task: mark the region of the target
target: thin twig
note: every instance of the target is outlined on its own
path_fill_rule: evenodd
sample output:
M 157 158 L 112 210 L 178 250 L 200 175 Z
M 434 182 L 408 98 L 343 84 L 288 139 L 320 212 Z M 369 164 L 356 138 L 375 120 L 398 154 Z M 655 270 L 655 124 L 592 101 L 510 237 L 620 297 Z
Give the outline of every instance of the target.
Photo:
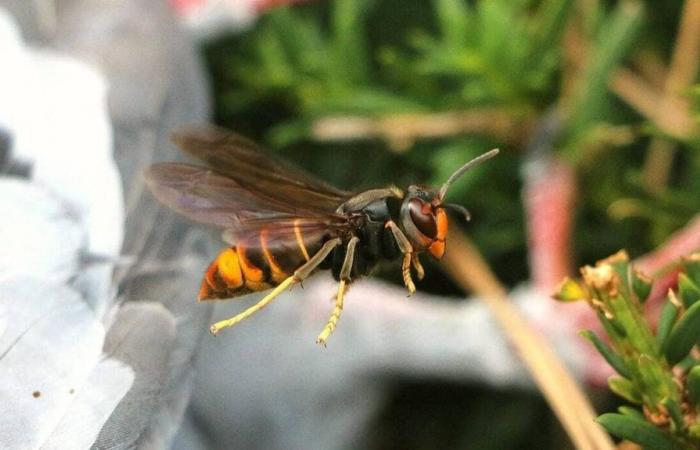
M 668 92 L 675 96 L 682 95 L 684 90 L 694 82 L 696 78 L 700 59 L 700 0 L 686 0 L 680 25 L 680 28 L 667 78 L 666 88 Z
M 652 122 L 663 132 L 678 139 L 686 139 L 696 131 L 687 108 L 669 108 L 663 116 L 659 114 L 659 105 L 663 103 L 663 95 L 661 90 L 632 70 L 626 69 L 619 69 L 613 73 L 610 82 L 610 87 L 612 91 L 648 120 Z
M 648 49 L 641 49 L 632 58 L 632 64 L 644 78 L 648 80 L 655 89 L 661 90 L 665 84 L 668 75 L 667 71 L 668 69 L 665 63 L 658 53 Z
M 666 139 L 656 137 L 651 140 L 648 147 L 643 170 L 643 177 L 646 190 L 651 193 L 657 194 L 661 194 L 667 187 L 671 169 L 673 164 L 675 145 L 673 142 Z
M 565 111 L 573 101 L 574 102 L 591 52 L 591 46 L 587 24 L 596 13 L 599 7 L 598 0 L 577 0 L 574 5 L 574 13 L 570 14 L 562 42 L 563 46 L 563 57 L 564 63 L 559 104 Z
M 695 127 L 689 113 L 689 102 L 683 91 L 692 85 L 696 78 L 700 59 L 700 0 L 686 0 L 678 34 L 664 90 L 664 95 L 655 113 L 656 122 L 667 122 L 667 128 L 676 132 L 681 135 L 690 135 Z M 674 152 L 674 145 L 655 137 L 650 144 L 644 168 L 644 179 L 645 185 L 650 192 L 662 192 L 667 185 Z M 686 114 L 680 115 L 679 110 Z
M 518 142 L 524 134 L 523 120 L 501 109 L 490 108 L 486 109 L 458 112 L 394 114 L 374 118 L 357 116 L 331 117 L 320 119 L 312 125 L 312 137 L 320 141 L 342 141 L 379 138 L 388 141 L 391 147 L 398 151 L 406 150 L 418 139 L 449 137 L 466 133 L 476 133 L 494 136 L 507 142 Z
M 607 434 L 595 421 L 596 413 L 586 397 L 563 364 L 559 360 L 548 343 L 537 331 L 532 328 L 508 299 L 506 291 L 490 269 L 475 246 L 460 232 L 454 231 L 450 233 L 450 247 L 445 257 L 445 267 L 458 284 L 467 290 L 473 290 L 490 309 L 524 364 L 530 372 L 535 382 L 549 403 L 576 447 L 580 450 L 611 450 L 615 448 L 613 442 Z
M 696 30 L 692 30 L 693 26 L 697 26 L 694 8 L 687 4 L 686 11 L 693 10 L 684 14 L 685 32 L 681 31 L 674 57 L 677 69 L 675 75 L 667 70 L 656 55 L 648 51 L 638 53 L 634 58 L 634 63 L 644 77 L 629 69 L 617 69 L 610 78 L 610 89 L 665 133 L 680 139 L 686 138 L 693 133 L 693 123 L 687 108 L 677 108 L 675 104 L 661 114 L 659 106 L 664 101 L 663 92 L 675 92 L 674 99 L 693 82 L 697 68 L 697 58 L 683 55 L 698 55 L 697 44 L 700 34 Z M 578 14 L 570 19 L 564 41 L 565 68 L 562 85 L 561 103 L 565 107 L 573 97 L 581 75 L 586 66 L 590 51 L 590 44 L 583 28 L 584 15 L 594 12 L 597 4 L 581 0 L 576 5 Z
M 628 69 L 618 69 L 613 75 L 610 82 L 611 89 L 623 100 L 645 117 L 653 121 L 656 116 L 656 112 L 661 98 L 660 90 L 656 88 L 643 78 L 633 71 Z

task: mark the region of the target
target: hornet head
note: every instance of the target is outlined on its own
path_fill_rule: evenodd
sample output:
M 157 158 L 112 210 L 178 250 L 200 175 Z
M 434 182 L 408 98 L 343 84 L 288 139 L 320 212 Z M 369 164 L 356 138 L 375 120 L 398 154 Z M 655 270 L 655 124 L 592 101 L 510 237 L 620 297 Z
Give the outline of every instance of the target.
M 468 170 L 478 164 L 498 154 L 499 149 L 494 149 L 466 163 L 451 175 L 439 190 L 420 185 L 411 185 L 403 201 L 400 212 L 400 225 L 416 251 L 427 250 L 434 258 L 439 259 L 443 256 L 445 249 L 445 244 L 448 228 L 448 218 L 445 210 L 454 210 L 463 215 L 467 221 L 470 217 L 468 210 L 460 205 L 444 203 L 444 199 L 451 184 L 460 177 Z

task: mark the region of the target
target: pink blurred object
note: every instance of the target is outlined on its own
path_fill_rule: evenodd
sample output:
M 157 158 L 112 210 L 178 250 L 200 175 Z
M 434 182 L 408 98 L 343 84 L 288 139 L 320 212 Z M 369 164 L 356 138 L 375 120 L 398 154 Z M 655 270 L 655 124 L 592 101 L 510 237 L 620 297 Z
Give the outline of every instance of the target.
M 573 276 L 571 245 L 576 190 L 575 173 L 567 163 L 550 158 L 543 158 L 534 162 L 526 171 L 523 195 L 527 223 L 531 277 L 535 291 L 549 294 L 565 276 Z M 636 260 L 634 266 L 646 274 L 655 277 L 655 282 L 646 306 L 646 315 L 655 323 L 668 290 L 676 287 L 678 271 L 677 266 L 682 257 L 700 248 L 700 218 L 695 218 L 685 227 L 677 232 L 660 248 Z M 550 334 L 560 333 L 563 328 L 569 328 L 570 332 L 576 333 L 583 329 L 590 329 L 604 337 L 603 331 L 594 313 L 584 304 L 560 304 L 552 302 L 538 322 Z M 582 340 L 581 352 L 586 363 L 584 377 L 593 386 L 604 386 L 608 377 L 614 372 L 593 347 Z
M 650 275 L 673 271 L 682 257 L 700 248 L 700 216 L 696 216 L 683 228 L 670 237 L 663 246 L 652 252 L 644 256 L 637 259 L 634 264 L 636 268 Z
M 592 329 L 599 333 L 600 326 L 595 315 L 586 304 L 562 304 L 551 301 L 549 297 L 561 280 L 573 274 L 572 240 L 573 222 L 576 198 L 576 181 L 574 169 L 566 162 L 547 156 L 536 155 L 527 165 L 524 172 L 523 202 L 525 210 L 529 249 L 529 262 L 533 291 L 540 294 L 545 305 L 542 314 L 534 319 L 550 338 L 575 333 L 582 329 Z M 585 362 L 582 366 L 584 379 L 593 386 L 602 386 L 613 371 L 595 349 L 582 339 L 575 339 L 576 351 Z
M 168 0 L 172 9 L 185 25 L 201 38 L 210 38 L 228 32 L 234 32 L 245 28 L 251 25 L 259 15 L 273 8 L 296 3 L 300 3 L 305 0 Z
M 547 293 L 552 292 L 565 276 L 570 275 L 572 266 L 571 238 L 576 197 L 576 184 L 574 170 L 566 163 L 550 157 L 533 164 L 526 172 L 523 199 L 526 213 L 531 279 L 535 288 Z
M 168 0 L 172 9 L 183 24 L 200 38 L 211 38 L 224 33 L 243 29 L 253 24 L 258 12 L 254 0 Z
M 679 263 L 682 257 L 700 249 L 700 216 L 696 216 L 683 228 L 670 237 L 663 246 L 648 254 L 641 257 L 634 261 L 634 267 L 655 279 L 651 292 L 646 305 L 646 314 L 655 320 L 659 317 L 660 311 L 669 289 L 675 289 L 677 285 L 677 279 L 679 272 Z

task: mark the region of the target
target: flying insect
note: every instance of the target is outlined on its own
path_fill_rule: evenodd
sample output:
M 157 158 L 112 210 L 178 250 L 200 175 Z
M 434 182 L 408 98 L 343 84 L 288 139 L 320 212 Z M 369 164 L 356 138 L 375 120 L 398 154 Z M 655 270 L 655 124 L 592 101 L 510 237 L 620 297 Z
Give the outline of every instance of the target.
M 198 301 L 229 299 L 253 292 L 272 290 L 256 304 L 237 315 L 213 324 L 209 330 L 215 334 L 244 320 L 263 308 L 284 291 L 301 282 L 318 270 L 330 270 L 338 285 L 333 311 L 316 342 L 324 345 L 337 326 L 343 307 L 344 296 L 350 283 L 367 274 L 380 262 L 401 259 L 403 282 L 411 295 L 415 290 L 412 268 L 420 280 L 425 275 L 418 254 L 426 252 L 438 260 L 444 255 L 448 228 L 447 210 L 456 211 L 469 219 L 469 212 L 462 206 L 444 202 L 449 186 L 470 168 L 496 155 L 498 148 L 487 152 L 463 165 L 437 190 L 423 185 L 412 185 L 405 189 L 392 186 L 353 193 L 335 188 L 285 161 L 267 153 L 251 141 L 235 133 L 214 127 L 185 129 L 173 135 L 173 142 L 185 152 L 203 162 L 205 167 L 179 162 L 163 162 L 152 165 L 145 173 L 146 182 L 157 199 L 187 218 L 223 229 L 223 240 L 229 244 L 207 268 L 198 295 Z

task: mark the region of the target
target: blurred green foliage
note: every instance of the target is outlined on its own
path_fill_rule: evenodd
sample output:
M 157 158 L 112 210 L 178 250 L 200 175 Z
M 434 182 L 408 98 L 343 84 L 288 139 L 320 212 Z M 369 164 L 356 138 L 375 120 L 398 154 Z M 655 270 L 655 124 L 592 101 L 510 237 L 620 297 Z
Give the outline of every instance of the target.
M 254 138 L 340 187 L 356 190 L 393 183 L 400 186 L 419 181 L 439 186 L 454 169 L 472 157 L 496 146 L 504 150 L 500 157 L 466 174 L 450 193 L 450 201 L 466 205 L 474 220 L 465 226 L 500 277 L 511 286 L 528 279 L 527 244 L 523 206 L 521 164 L 535 150 L 551 147 L 554 156 L 568 161 L 576 170 L 578 188 L 577 209 L 575 215 L 574 243 L 576 267 L 626 247 L 634 258 L 656 248 L 697 213 L 700 195 L 700 138 L 671 136 L 612 91 L 610 82 L 621 67 L 635 71 L 652 58 L 668 65 L 678 31 L 683 1 L 625 0 L 328 0 L 272 10 L 248 31 L 208 44 L 206 53 L 213 79 L 217 122 Z M 489 119 L 494 111 L 511 122 L 514 133 L 504 133 L 494 118 L 492 127 L 413 136 L 397 143 L 381 129 L 359 132 L 354 139 L 319 138 L 315 127 L 325 119 L 362 118 L 375 125 L 386 119 L 409 115 L 421 117 L 466 112 Z M 651 191 L 645 178 L 650 142 L 656 136 L 675 146 L 675 155 L 664 190 Z M 418 288 L 439 293 L 458 292 L 434 266 L 426 265 L 427 275 Z M 696 127 L 700 116 L 700 86 L 682 93 L 690 98 Z M 536 131 L 554 116 L 556 125 L 540 142 L 534 142 Z M 508 448 L 543 448 L 526 440 L 507 444 Z M 382 275 L 400 284 L 399 271 L 391 270 Z M 474 448 L 463 442 L 454 448 Z

